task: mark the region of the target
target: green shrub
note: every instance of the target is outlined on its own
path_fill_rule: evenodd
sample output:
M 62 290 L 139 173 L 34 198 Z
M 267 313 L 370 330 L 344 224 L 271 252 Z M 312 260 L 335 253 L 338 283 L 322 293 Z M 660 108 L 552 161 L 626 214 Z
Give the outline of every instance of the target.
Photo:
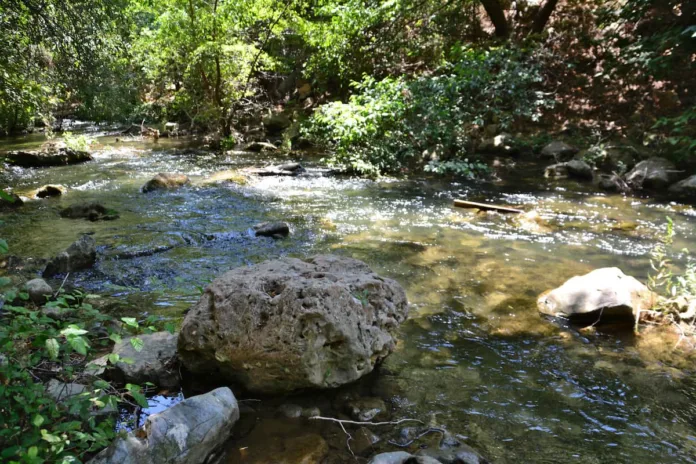
M 533 54 L 517 49 L 484 49 L 461 48 L 453 52 L 457 60 L 442 65 L 435 74 L 408 79 L 403 77 L 389 77 L 379 81 L 367 76 L 362 82 L 353 84 L 357 91 L 347 102 L 333 102 L 320 107 L 304 128 L 305 135 L 330 151 L 330 164 L 366 175 L 374 176 L 385 173 L 396 173 L 405 169 L 421 169 L 427 165 L 432 172 L 462 172 L 468 175 L 481 172 L 480 166 L 457 165 L 452 163 L 470 163 L 466 160 L 472 153 L 472 137 L 476 130 L 488 124 L 496 124 L 500 130 L 508 129 L 518 120 L 538 120 L 543 108 L 551 106 L 552 101 L 534 88 L 541 81 L 540 66 Z
M 72 132 L 67 131 L 62 134 L 63 140 L 66 146 L 71 149 L 80 151 L 84 151 L 88 150 L 93 140 L 88 138 L 84 135 L 73 135 Z
M 88 302 L 91 296 L 78 291 L 71 293 L 61 292 L 44 306 L 61 317 L 50 317 L 30 302 L 27 294 L 9 288 L 0 294 L 0 401 L 0 462 L 15 463 L 78 463 L 107 446 L 116 435 L 114 414 L 98 414 L 106 408 L 117 410 L 120 406 L 147 407 L 147 401 L 142 387 L 130 384 L 120 389 L 85 369 L 88 361 L 99 351 L 107 349 L 111 343 L 120 341 L 122 332 L 136 333 L 154 331 L 151 319 L 142 327 L 135 318 L 122 317 L 119 323 L 110 316 L 101 313 Z M 46 384 L 51 378 L 67 383 L 75 382 L 87 386 L 83 393 L 57 401 L 46 392 Z M 112 353 L 108 358 L 108 363 L 131 362 Z M 134 336 L 130 342 L 138 352 L 142 348 L 142 341 Z M 0 240 L 0 254 L 7 252 L 6 242 Z M 7 286 L 10 279 L 5 279 L 0 286 Z

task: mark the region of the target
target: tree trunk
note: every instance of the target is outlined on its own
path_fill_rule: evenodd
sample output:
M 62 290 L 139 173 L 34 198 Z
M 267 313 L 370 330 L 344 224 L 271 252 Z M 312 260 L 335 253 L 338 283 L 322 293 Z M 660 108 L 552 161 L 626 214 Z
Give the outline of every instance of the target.
M 531 30 L 531 34 L 541 34 L 546 26 L 559 0 L 547 0 L 543 6 L 538 11 L 533 22 Z
M 502 38 L 507 38 L 509 35 L 509 27 L 505 12 L 498 0 L 480 0 L 486 12 L 495 28 L 495 36 Z

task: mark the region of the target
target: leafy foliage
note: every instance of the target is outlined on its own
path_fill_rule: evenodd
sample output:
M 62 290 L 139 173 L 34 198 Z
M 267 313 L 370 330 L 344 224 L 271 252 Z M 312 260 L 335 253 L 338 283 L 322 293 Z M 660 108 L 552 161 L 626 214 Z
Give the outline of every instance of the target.
M 323 106 L 313 116 L 305 133 L 318 143 L 328 141 L 333 153 L 331 162 L 362 174 L 373 175 L 398 172 L 403 169 L 418 168 L 428 164 L 430 171 L 462 173 L 469 176 L 482 170 L 482 164 L 467 161 L 473 150 L 473 133 L 483 126 L 495 123 L 501 130 L 508 129 L 519 119 L 538 120 L 542 109 L 553 103 L 535 87 L 541 80 L 538 64 L 531 53 L 513 48 L 482 49 L 460 48 L 455 51 L 456 61 L 442 65 L 434 76 L 426 75 L 411 79 L 390 77 L 379 81 L 367 76 L 362 82 L 354 84 L 358 92 L 347 103 L 335 102 Z
M 148 406 L 143 387 L 130 384 L 120 389 L 98 377 L 87 368 L 88 360 L 97 352 L 108 348 L 109 343 L 120 341 L 122 331 L 112 318 L 101 313 L 88 302 L 91 296 L 80 292 L 62 293 L 45 306 L 50 314 L 32 306 L 27 295 L 10 289 L 3 294 L 6 303 L 0 316 L 0 412 L 0 460 L 10 463 L 33 463 L 46 462 L 71 463 L 79 462 L 108 445 L 115 436 L 114 414 L 120 406 Z M 86 387 L 83 392 L 57 399 L 46 391 L 46 384 L 51 378 L 67 383 L 78 383 Z M 150 325 L 143 327 L 134 319 L 125 318 L 125 326 L 133 333 L 154 331 L 154 327 Z M 107 359 L 110 364 L 129 361 L 111 353 Z M 135 349 L 142 348 L 142 341 L 136 337 L 132 339 Z

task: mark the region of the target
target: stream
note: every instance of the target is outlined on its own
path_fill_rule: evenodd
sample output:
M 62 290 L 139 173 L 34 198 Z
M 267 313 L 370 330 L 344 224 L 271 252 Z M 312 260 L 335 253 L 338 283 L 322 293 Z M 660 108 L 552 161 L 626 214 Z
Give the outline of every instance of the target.
M 27 202 L 17 213 L 1 214 L 0 235 L 8 241 L 13 256 L 47 258 L 65 249 L 83 233 L 92 233 L 98 245 L 99 261 L 95 269 L 70 275 L 70 285 L 119 299 L 125 314 L 157 314 L 177 321 L 198 298 L 202 287 L 229 269 L 279 257 L 334 253 L 364 260 L 377 272 L 403 284 L 412 306 L 410 319 L 401 326 L 398 348 L 370 378 L 335 392 L 280 398 L 245 398 L 241 419 L 228 446 L 227 462 L 277 462 L 253 457 L 286 451 L 292 439 L 311 433 L 322 435 L 330 447 L 328 462 L 355 462 L 346 449 L 346 435 L 334 424 L 281 419 L 273 412 L 283 401 L 319 407 L 324 416 L 332 415 L 335 394 L 378 396 L 389 402 L 392 418 L 418 418 L 433 427 L 445 428 L 494 462 L 616 462 L 649 463 L 696 462 L 696 383 L 693 379 L 693 358 L 673 352 L 674 343 L 657 335 L 636 338 L 591 330 L 583 332 L 540 316 L 536 308 L 536 296 L 572 277 L 600 267 L 615 266 L 645 282 L 650 269 L 649 252 L 664 231 L 666 215 L 675 219 L 675 251 L 696 244 L 696 210 L 683 204 L 600 193 L 574 181 L 548 181 L 542 177 L 543 166 L 520 161 L 496 182 L 470 182 L 425 178 L 369 180 L 328 175 L 318 156 L 310 154 L 283 156 L 235 151 L 220 155 L 197 148 L 189 139 L 162 139 L 155 143 L 101 135 L 93 163 L 42 169 L 7 168 L 0 180 L 21 195 L 48 183 L 65 185 L 69 192 L 61 197 Z M 207 182 L 215 172 L 289 161 L 301 161 L 309 173 L 296 177 L 262 177 L 245 184 Z M 520 224 L 511 216 L 452 208 L 453 198 L 506 204 L 537 212 L 543 221 Z M 63 219 L 57 214 L 63 207 L 84 201 L 95 201 L 119 212 L 119 220 L 98 222 Z M 159 172 L 187 173 L 193 184 L 175 191 L 140 193 L 140 186 Z M 291 225 L 292 235 L 285 240 L 257 237 L 250 230 L 255 223 L 282 219 Z M 0 150 L 35 148 L 43 141 L 39 135 L 0 140 Z M 389 442 L 399 430 L 374 430 L 384 437 L 374 451 L 398 450 Z M 411 451 L 438 438 L 431 435 L 412 445 Z

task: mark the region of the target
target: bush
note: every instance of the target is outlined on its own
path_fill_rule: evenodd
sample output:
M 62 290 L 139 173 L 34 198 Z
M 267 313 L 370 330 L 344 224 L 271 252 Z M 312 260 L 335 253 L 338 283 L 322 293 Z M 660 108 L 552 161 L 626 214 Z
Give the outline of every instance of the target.
M 119 323 L 110 316 L 101 313 L 88 302 L 91 296 L 78 291 L 71 293 L 63 292 L 44 306 L 60 316 L 50 317 L 31 303 L 28 295 L 10 288 L 0 294 L 0 412 L 0 462 L 15 463 L 77 463 L 108 445 L 116 435 L 114 414 L 99 414 L 107 408 L 117 411 L 120 406 L 147 407 L 147 401 L 140 386 L 128 384 L 122 390 L 86 370 L 88 360 L 114 342 L 120 341 L 122 331 L 137 333 L 155 330 L 150 320 L 144 328 L 133 318 L 123 317 Z M 67 383 L 76 382 L 86 387 L 83 393 L 58 401 L 46 392 L 46 383 L 52 379 Z M 109 363 L 130 362 L 112 353 L 108 358 Z M 136 350 L 142 349 L 142 341 L 134 336 L 130 341 Z M 0 240 L 0 254 L 7 251 L 6 242 Z M 0 285 L 8 286 L 6 278 Z
M 405 169 L 421 169 L 428 164 L 431 172 L 479 172 L 481 164 L 462 165 L 472 154 L 473 134 L 486 124 L 496 124 L 500 130 L 508 129 L 518 120 L 538 120 L 543 108 L 551 106 L 552 101 L 534 89 L 541 79 L 540 66 L 534 55 L 519 49 L 462 49 L 452 52 L 457 59 L 441 66 L 434 75 L 423 75 L 413 79 L 389 77 L 379 81 L 367 76 L 359 83 L 353 83 L 359 93 L 352 96 L 347 103 L 335 102 L 324 105 L 315 113 L 304 129 L 305 134 L 316 143 L 330 150 L 329 163 L 366 175 L 374 176 L 385 173 L 395 173 Z

